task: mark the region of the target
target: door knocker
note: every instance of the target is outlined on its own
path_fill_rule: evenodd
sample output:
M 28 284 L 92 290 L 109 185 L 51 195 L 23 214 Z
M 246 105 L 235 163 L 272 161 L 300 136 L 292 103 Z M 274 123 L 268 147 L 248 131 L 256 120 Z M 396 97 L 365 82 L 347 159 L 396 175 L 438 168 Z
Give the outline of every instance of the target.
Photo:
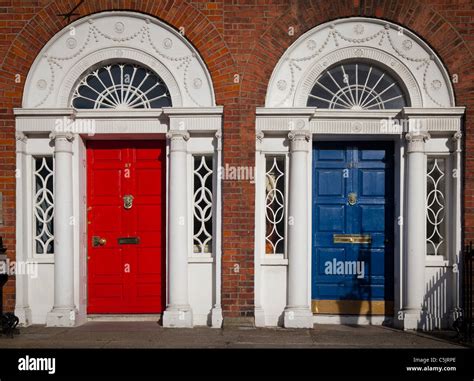
M 356 204 L 357 200 L 357 194 L 353 192 L 352 192 L 348 194 L 348 204 L 352 206 Z
M 124 208 L 127 209 L 131 209 L 133 205 L 133 201 L 134 197 L 131 195 L 125 195 L 123 196 L 123 200 Z

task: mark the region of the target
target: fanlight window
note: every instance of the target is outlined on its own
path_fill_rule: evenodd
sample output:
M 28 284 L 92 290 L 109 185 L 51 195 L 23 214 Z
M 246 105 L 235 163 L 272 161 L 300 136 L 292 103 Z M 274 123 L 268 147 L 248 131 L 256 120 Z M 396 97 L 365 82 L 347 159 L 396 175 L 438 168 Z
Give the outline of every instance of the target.
M 345 64 L 340 64 L 322 73 L 317 79 L 307 101 L 307 106 L 325 109 L 348 109 L 357 111 L 364 110 L 399 109 L 407 105 L 407 99 L 399 84 L 389 73 L 369 64 L 361 63 L 347 63 Z
M 167 86 L 157 74 L 146 68 L 132 64 L 126 63 L 119 63 L 103 66 L 87 74 L 79 83 L 73 95 L 72 102 L 72 106 L 78 109 L 117 109 L 121 110 L 158 108 L 171 106 L 171 98 Z

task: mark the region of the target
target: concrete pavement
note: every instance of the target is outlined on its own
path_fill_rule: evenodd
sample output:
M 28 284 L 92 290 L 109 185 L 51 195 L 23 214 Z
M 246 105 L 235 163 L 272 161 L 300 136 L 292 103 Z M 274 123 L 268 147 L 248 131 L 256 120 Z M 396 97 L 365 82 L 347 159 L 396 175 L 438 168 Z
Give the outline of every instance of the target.
M 245 326 L 228 326 L 221 329 L 213 329 L 205 327 L 198 327 L 191 329 L 166 329 L 154 322 L 101 322 L 93 321 L 76 328 L 47 328 L 43 326 L 32 326 L 20 329 L 21 333 L 13 338 L 0 337 L 0 348 L 413 348 L 464 348 L 451 339 L 456 335 L 452 332 L 440 332 L 433 334 L 406 332 L 382 326 L 316 325 L 311 329 L 256 328 Z

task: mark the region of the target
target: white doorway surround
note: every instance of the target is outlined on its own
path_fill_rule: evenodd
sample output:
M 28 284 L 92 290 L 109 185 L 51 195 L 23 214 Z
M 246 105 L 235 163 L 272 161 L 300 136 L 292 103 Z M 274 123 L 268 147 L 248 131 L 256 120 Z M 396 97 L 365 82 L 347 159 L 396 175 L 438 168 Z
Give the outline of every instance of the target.
M 459 272 L 461 253 L 461 147 L 463 107 L 456 107 L 450 78 L 440 59 L 424 41 L 403 27 L 383 20 L 356 17 L 336 20 L 316 27 L 303 35 L 284 53 L 274 70 L 268 88 L 265 107 L 256 109 L 256 174 L 255 295 L 255 321 L 257 326 L 312 327 L 314 323 L 392 324 L 405 329 L 430 329 L 449 326 L 459 315 Z M 313 193 L 312 143 L 319 141 L 353 142 L 392 141 L 394 148 L 394 222 L 393 313 L 377 315 L 314 313 L 311 294 L 313 225 L 311 209 Z M 373 80 L 375 71 L 386 81 L 385 89 Z M 400 91 L 390 98 L 386 95 L 396 88 Z M 363 79 L 357 69 L 366 67 Z M 346 76 L 349 67 L 356 68 Z M 341 71 L 341 82 L 335 77 Z M 432 206 L 437 199 L 440 205 Z
M 50 326 L 75 326 L 87 321 L 87 248 L 86 145 L 88 140 L 166 140 L 166 177 L 167 217 L 166 284 L 167 306 L 163 316 L 163 324 L 168 327 L 191 327 L 195 325 L 222 326 L 222 312 L 220 303 L 221 223 L 221 190 L 217 172 L 221 159 L 221 143 L 222 107 L 216 106 L 211 78 L 204 63 L 195 49 L 183 36 L 162 22 L 142 14 L 127 12 L 103 12 L 78 20 L 54 36 L 41 51 L 30 70 L 25 86 L 22 108 L 15 109 L 17 138 L 17 165 L 21 172 L 17 179 L 17 261 L 38 262 L 38 277 L 16 276 L 16 313 L 23 324 L 46 324 Z M 100 80 L 98 73 L 115 65 L 123 71 L 125 67 L 133 68 L 132 78 L 98 91 L 91 84 Z M 148 78 L 156 78 L 170 104 L 166 107 L 157 107 L 150 98 L 141 86 Z M 81 84 L 90 87 L 89 93 L 82 93 L 84 99 L 95 97 L 90 107 L 79 107 L 75 101 Z M 132 88 L 135 72 L 147 71 L 142 83 Z M 116 95 L 120 86 L 122 95 L 128 87 L 128 94 L 119 99 Z M 205 204 L 206 216 L 202 215 L 203 205 L 197 205 L 196 199 Z M 213 181 L 201 181 L 204 174 Z M 207 194 L 207 198 L 198 198 L 197 194 Z M 201 172 L 204 162 L 206 172 Z M 48 181 L 54 177 L 54 185 Z

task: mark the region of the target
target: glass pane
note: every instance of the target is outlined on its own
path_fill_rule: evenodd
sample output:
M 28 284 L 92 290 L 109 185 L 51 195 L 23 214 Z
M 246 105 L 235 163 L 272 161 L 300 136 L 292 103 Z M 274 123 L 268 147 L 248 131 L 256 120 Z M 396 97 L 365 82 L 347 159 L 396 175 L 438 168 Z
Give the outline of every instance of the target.
M 445 198 L 446 188 L 445 169 L 446 163 L 445 159 L 439 158 L 428 158 L 427 161 L 427 244 L 427 255 L 445 255 L 445 227 L 446 223 L 445 218 Z
M 265 250 L 266 254 L 284 254 L 285 216 L 285 157 L 279 156 L 277 157 L 267 156 L 266 161 L 266 178 L 265 193 L 266 215 L 266 246 Z
M 171 98 L 167 86 L 157 74 L 146 68 L 140 66 L 127 63 L 118 63 L 99 68 L 89 73 L 81 80 L 74 93 L 71 105 L 77 109 L 117 109 L 121 110 L 158 108 L 171 106 Z
M 193 227 L 193 253 L 206 254 L 212 253 L 212 234 L 213 228 L 212 224 L 213 210 L 213 173 L 212 156 L 203 156 L 194 156 L 194 187 L 193 208 L 194 212 Z
M 387 72 L 370 64 L 362 63 L 344 63 L 336 66 L 328 70 L 320 75 L 311 91 L 306 106 L 328 109 L 373 110 L 386 109 L 399 109 L 407 105 L 407 98 L 396 80 Z
M 34 205 L 35 243 L 35 250 L 36 254 L 54 254 L 54 188 L 54 167 L 53 169 L 54 162 L 52 157 L 36 157 L 34 160 Z

